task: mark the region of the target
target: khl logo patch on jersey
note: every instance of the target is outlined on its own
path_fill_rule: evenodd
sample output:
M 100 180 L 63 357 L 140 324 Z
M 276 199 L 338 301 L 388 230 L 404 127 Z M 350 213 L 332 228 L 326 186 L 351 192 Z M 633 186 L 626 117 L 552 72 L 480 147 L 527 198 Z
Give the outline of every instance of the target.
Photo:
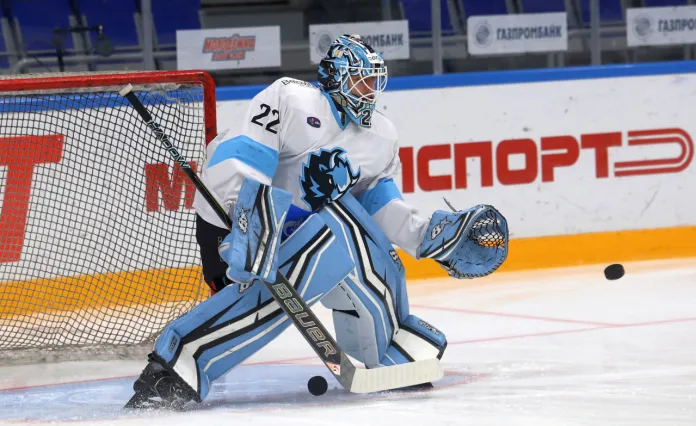
M 307 117 L 307 124 L 315 128 L 320 128 L 321 124 L 320 120 L 318 118 L 314 117 Z
M 358 182 L 360 175 L 360 169 L 354 174 L 349 160 L 344 158 L 345 150 L 338 147 L 331 150 L 323 149 L 318 152 L 310 153 L 307 164 L 303 164 L 303 171 L 300 181 L 303 192 L 303 199 L 311 209 L 311 211 L 316 211 L 325 205 L 339 198 L 348 191 Z

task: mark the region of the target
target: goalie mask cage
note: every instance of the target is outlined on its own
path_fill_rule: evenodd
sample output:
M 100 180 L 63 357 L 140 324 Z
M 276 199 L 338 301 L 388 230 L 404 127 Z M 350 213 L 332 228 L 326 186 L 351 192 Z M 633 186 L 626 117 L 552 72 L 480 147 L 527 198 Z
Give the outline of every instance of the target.
M 117 92 L 128 83 L 189 161 L 200 166 L 204 160 L 205 145 L 216 136 L 215 87 L 212 78 L 203 71 L 58 74 L 7 76 L 0 78 L 0 360 L 61 359 L 60 353 L 103 355 L 109 353 L 123 356 L 123 348 L 148 347 L 167 323 L 191 309 L 209 293 L 201 277 L 199 253 L 195 238 L 195 214 L 191 207 L 195 189 L 133 109 Z

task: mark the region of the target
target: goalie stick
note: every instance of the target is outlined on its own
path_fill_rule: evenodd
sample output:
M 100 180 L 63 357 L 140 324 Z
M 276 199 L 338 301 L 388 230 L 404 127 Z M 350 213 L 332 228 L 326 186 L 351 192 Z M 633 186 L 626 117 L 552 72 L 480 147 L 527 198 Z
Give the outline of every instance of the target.
M 349 391 L 355 393 L 369 393 L 411 386 L 439 380 L 444 374 L 439 361 L 437 358 L 372 369 L 356 368 L 331 335 L 298 293 L 294 287 L 279 270 L 274 283 L 262 281 L 280 307 L 300 332 L 340 384 Z M 135 94 L 130 83 L 118 93 L 127 99 L 145 123 L 179 166 L 230 230 L 233 222 L 186 160 Z M 293 312 L 287 305 L 293 305 Z M 321 333 L 316 333 L 317 327 Z M 295 307 L 300 306 L 299 312 Z

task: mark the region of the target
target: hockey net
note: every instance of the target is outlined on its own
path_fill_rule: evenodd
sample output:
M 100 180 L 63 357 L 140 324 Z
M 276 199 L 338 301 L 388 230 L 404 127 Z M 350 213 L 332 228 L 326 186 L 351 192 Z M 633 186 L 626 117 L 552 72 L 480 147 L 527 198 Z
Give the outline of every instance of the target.
M 60 349 L 81 348 L 97 354 L 104 348 L 122 348 L 151 342 L 167 323 L 191 309 L 208 295 L 201 278 L 199 254 L 195 240 L 195 216 L 191 208 L 195 190 L 125 99 L 117 94 L 128 83 L 189 161 L 202 166 L 206 145 L 215 135 L 215 95 L 213 79 L 203 71 L 180 72 L 99 73 L 7 76 L 0 79 L 0 360 L 23 358 L 32 351 L 44 358 Z

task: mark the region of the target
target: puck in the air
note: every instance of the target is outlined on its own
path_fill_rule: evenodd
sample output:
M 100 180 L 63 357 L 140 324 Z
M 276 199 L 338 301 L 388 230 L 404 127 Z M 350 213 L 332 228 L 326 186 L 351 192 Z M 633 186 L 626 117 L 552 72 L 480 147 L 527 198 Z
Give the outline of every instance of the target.
M 320 376 L 314 376 L 309 380 L 307 384 L 309 392 L 314 396 L 318 396 L 323 395 L 327 391 L 328 387 L 327 381 L 324 377 Z
M 609 280 L 615 280 L 619 279 L 624 276 L 625 271 L 623 266 L 620 264 L 613 264 L 606 267 L 604 271 L 605 277 Z

